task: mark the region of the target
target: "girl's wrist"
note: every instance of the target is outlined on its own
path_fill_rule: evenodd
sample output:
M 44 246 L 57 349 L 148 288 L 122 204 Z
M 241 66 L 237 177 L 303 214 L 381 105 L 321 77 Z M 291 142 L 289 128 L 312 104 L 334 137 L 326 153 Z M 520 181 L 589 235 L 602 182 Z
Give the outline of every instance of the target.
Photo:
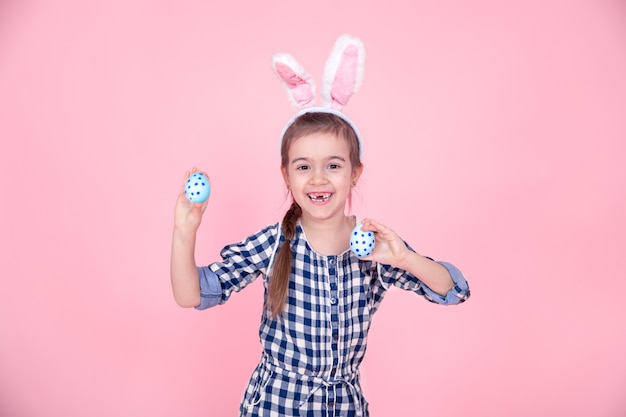
M 401 257 L 401 259 L 394 266 L 398 268 L 406 271 L 410 271 L 415 269 L 417 265 L 421 262 L 423 257 L 417 253 L 407 249 L 405 256 Z
M 181 226 L 175 224 L 173 232 L 175 239 L 182 241 L 186 241 L 191 240 L 195 241 L 196 234 L 197 232 L 197 228 L 186 226 Z

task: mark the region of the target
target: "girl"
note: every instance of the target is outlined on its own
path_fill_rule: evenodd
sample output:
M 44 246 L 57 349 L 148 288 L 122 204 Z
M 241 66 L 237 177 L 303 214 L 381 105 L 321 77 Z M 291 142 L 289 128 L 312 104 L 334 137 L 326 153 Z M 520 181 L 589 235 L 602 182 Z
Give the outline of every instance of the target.
M 171 278 L 174 297 L 179 306 L 205 309 L 226 302 L 232 293 L 241 290 L 262 274 L 265 288 L 265 303 L 261 318 L 260 335 L 263 351 L 261 359 L 251 377 L 240 407 L 240 416 L 368 416 L 368 405 L 361 390 L 359 367 L 365 353 L 367 336 L 372 317 L 389 288 L 393 286 L 412 291 L 435 303 L 456 305 L 469 297 L 469 288 L 459 270 L 449 263 L 433 261 L 416 253 L 391 229 L 372 219 L 362 220 L 362 229 L 374 232 L 377 240 L 373 252 L 367 257 L 359 258 L 349 250 L 350 233 L 359 222 L 346 212 L 352 188 L 356 186 L 363 170 L 360 137 L 353 123 L 339 111 L 325 107 L 303 109 L 288 124 L 284 131 L 281 146 L 281 172 L 293 201 L 281 222 L 268 226 L 240 242 L 226 246 L 221 253 L 222 261 L 198 268 L 194 259 L 195 239 L 207 202 L 192 204 L 186 197 L 182 188 L 176 204 L 171 263 Z

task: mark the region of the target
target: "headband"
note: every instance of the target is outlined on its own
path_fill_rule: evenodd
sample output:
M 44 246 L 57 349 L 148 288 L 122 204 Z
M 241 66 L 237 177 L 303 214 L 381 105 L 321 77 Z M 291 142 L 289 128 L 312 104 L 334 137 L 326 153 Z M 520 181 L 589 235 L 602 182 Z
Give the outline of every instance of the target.
M 322 87 L 322 106 L 314 106 L 315 96 L 315 84 L 311 77 L 297 61 L 289 54 L 281 53 L 274 55 L 272 65 L 274 71 L 286 89 L 289 101 L 299 110 L 287 123 L 281 133 L 281 141 L 287 129 L 302 115 L 308 113 L 320 112 L 333 114 L 344 120 L 352 127 L 359 142 L 359 147 L 362 152 L 362 141 L 358 130 L 353 122 L 342 111 L 352 95 L 357 92 L 361 84 L 363 76 L 365 53 L 363 45 L 360 39 L 347 35 L 343 35 L 337 40 L 325 65 Z

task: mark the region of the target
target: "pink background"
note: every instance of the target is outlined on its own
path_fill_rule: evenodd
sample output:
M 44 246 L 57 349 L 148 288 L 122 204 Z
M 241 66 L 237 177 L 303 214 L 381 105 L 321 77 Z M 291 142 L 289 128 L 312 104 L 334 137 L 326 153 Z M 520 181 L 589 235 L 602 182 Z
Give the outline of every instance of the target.
M 0 183 L 3 201 L 0 207 L 0 413 L 1 417 L 233 416 L 260 351 L 257 332 L 262 292 L 260 280 L 233 298 L 226 306 L 202 313 L 176 307 L 169 285 L 169 252 L 174 202 L 184 171 L 195 165 L 210 173 L 214 188 L 196 249 L 199 264 L 217 259 L 219 248 L 279 219 L 287 205 L 279 171 L 278 133 L 293 111 L 269 64 L 275 52 L 292 52 L 318 81 L 335 37 L 348 32 L 362 37 L 368 54 L 363 87 L 345 111 L 357 121 L 365 138 L 365 173 L 353 206 L 356 215 L 373 217 L 394 228 L 420 252 L 457 264 L 469 279 L 474 294 L 467 304 L 445 309 L 398 290 L 391 292 L 375 318 L 362 374 L 372 416 L 515 416 L 626 417 L 626 285 L 625 278 L 626 220 L 626 6 L 621 1 L 320 1 L 222 2 L 192 1 L 0 1 Z

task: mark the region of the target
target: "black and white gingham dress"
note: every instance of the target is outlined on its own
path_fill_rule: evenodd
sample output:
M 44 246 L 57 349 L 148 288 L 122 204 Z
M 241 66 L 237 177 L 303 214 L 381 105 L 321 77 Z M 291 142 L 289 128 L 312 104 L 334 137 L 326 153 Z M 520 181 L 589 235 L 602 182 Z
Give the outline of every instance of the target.
M 296 237 L 291 242 L 293 258 L 288 300 L 282 317 L 272 319 L 265 311 L 262 316 L 259 333 L 263 349 L 262 359 L 254 371 L 246 390 L 240 409 L 241 416 L 368 416 L 368 405 L 362 393 L 358 369 L 365 352 L 367 335 L 372 317 L 390 286 L 396 286 L 423 296 L 430 301 L 442 304 L 456 304 L 465 300 L 469 295 L 469 287 L 460 272 L 452 264 L 442 263 L 450 272 L 456 285 L 445 298 L 433 292 L 412 275 L 393 267 L 360 260 L 348 250 L 337 256 L 321 256 L 309 246 L 301 225 L 296 225 Z M 224 261 L 199 268 L 203 300 L 202 309 L 225 302 L 234 291 L 239 291 L 263 274 L 266 290 L 271 274 L 271 265 L 278 248 L 284 241 L 279 223 L 265 228 L 241 242 L 227 246 L 221 252 Z

